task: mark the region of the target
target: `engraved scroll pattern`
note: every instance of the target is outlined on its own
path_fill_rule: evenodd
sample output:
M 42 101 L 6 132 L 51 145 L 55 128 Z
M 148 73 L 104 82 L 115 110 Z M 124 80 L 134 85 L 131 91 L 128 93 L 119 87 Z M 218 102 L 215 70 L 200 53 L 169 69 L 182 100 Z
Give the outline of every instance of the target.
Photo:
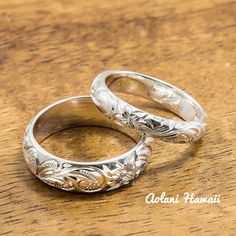
M 123 125 L 127 125 L 128 127 L 137 129 L 147 134 L 160 138 L 165 141 L 178 142 L 187 142 L 194 141 L 201 137 L 205 131 L 205 125 L 198 122 L 180 122 L 166 119 L 149 114 L 138 109 L 130 105 L 116 97 L 108 90 L 102 88 L 100 89 L 96 89 L 94 93 L 92 94 L 95 99 L 96 103 L 105 114 L 108 117 L 117 123 Z M 173 100 L 173 97 L 169 95 L 168 91 L 166 99 L 170 99 Z M 165 100 L 165 94 L 162 94 L 162 96 Z M 179 104 L 175 104 L 176 110 L 178 105 Z
M 128 154 L 120 160 L 116 161 L 106 162 L 99 164 L 87 166 L 78 165 L 61 159 L 47 159 L 41 162 L 43 158 L 39 158 L 43 155 L 36 151 L 29 141 L 28 133 L 27 130 L 24 139 L 23 150 L 25 158 L 30 169 L 34 174 L 44 182 L 55 187 L 69 191 L 88 192 L 108 191 L 129 183 L 141 173 L 148 161 L 148 158 L 151 154 L 151 148 L 150 146 L 151 138 L 145 138 L 145 141 L 136 146 L 136 150 Z

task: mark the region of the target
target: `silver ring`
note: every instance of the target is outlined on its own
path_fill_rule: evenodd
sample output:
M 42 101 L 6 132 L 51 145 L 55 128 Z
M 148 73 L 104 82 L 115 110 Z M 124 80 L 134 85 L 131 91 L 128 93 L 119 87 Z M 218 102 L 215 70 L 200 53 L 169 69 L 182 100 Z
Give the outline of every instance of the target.
M 202 106 L 189 95 L 183 91 L 170 84 L 158 79 L 138 73 L 129 71 L 117 71 L 104 71 L 97 76 L 93 82 L 91 88 L 91 95 L 94 102 L 105 114 L 108 117 L 117 123 L 128 126 L 130 128 L 136 129 L 149 135 L 156 138 L 159 138 L 165 141 L 180 143 L 195 141 L 201 138 L 205 132 L 206 122 L 205 124 L 206 114 Z M 125 92 L 134 94 L 155 101 L 176 114 L 181 117 L 184 121 L 176 121 L 151 114 L 133 106 L 116 96 L 112 91 Z
M 138 131 L 134 130 L 131 133 L 130 129 L 124 128 L 116 124 L 104 116 L 95 105 L 92 101 L 91 97 L 77 96 L 58 101 L 48 106 L 35 115 L 26 129 L 23 144 L 23 151 L 27 164 L 34 175 L 44 182 L 52 186 L 68 191 L 89 192 L 108 191 L 129 183 L 141 173 L 147 163 L 148 159 L 151 154 L 151 149 L 150 145 L 151 139 Z M 64 159 L 56 156 L 46 151 L 40 144 L 45 138 L 54 133 L 64 129 L 79 126 L 100 126 L 112 128 L 124 133 L 133 138 L 138 143 L 132 149 L 121 155 L 105 161 L 89 162 L 77 162 Z

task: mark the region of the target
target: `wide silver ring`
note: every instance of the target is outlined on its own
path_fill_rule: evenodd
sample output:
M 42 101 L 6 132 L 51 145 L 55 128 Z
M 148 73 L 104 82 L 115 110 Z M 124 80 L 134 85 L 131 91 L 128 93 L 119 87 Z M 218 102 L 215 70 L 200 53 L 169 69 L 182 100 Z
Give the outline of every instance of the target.
M 136 130 L 130 131 L 130 129 L 119 126 L 104 116 L 92 101 L 91 97 L 77 96 L 58 101 L 46 107 L 33 117 L 26 130 L 23 143 L 23 151 L 27 164 L 34 175 L 44 182 L 50 185 L 67 191 L 92 192 L 105 191 L 115 189 L 130 182 L 141 173 L 147 163 L 148 159 L 151 154 L 151 149 L 150 145 L 151 139 L 143 134 Z M 56 132 L 69 128 L 79 126 L 100 126 L 115 129 L 128 135 L 135 140 L 137 144 L 132 149 L 121 155 L 105 161 L 89 162 L 79 162 L 68 160 L 55 156 L 44 149 L 40 144 L 42 140 Z
M 100 73 L 93 82 L 91 88 L 91 95 L 94 102 L 105 114 L 108 117 L 117 123 L 139 130 L 155 138 L 159 138 L 165 141 L 180 143 L 184 143 L 198 140 L 202 137 L 205 131 L 206 123 L 206 113 L 200 104 L 189 95 L 180 89 L 170 84 L 158 79 L 142 74 L 130 71 L 120 71 L 112 70 Z M 172 120 L 148 113 L 126 102 L 114 94 L 115 91 L 118 92 L 130 93 L 139 96 L 150 99 L 154 101 L 173 112 L 183 119 L 183 121 Z

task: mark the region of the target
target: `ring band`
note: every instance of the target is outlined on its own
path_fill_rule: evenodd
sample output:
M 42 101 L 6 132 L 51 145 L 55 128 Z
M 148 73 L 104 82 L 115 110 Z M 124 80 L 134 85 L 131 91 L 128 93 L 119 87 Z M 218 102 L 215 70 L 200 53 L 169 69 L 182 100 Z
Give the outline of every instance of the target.
M 172 85 L 163 81 L 149 76 L 134 72 L 128 71 L 104 71 L 97 76 L 93 82 L 91 88 L 91 95 L 94 102 L 105 114 L 108 117 L 117 123 L 139 130 L 155 138 L 159 138 L 165 141 L 180 143 L 184 143 L 198 140 L 202 137 L 205 131 L 206 123 L 205 124 L 206 114 L 201 105 L 188 94 Z M 115 95 L 112 91 L 129 93 L 155 101 L 176 114 L 181 117 L 184 121 L 176 121 L 148 113 L 127 103 Z
M 23 153 L 30 170 L 42 181 L 50 185 L 67 191 L 88 192 L 108 191 L 117 188 L 130 182 L 141 173 L 147 163 L 148 159 L 151 154 L 151 149 L 150 145 L 151 139 L 138 131 L 122 127 L 116 124 L 104 116 L 95 105 L 90 97 L 77 96 L 58 101 L 46 107 L 33 117 L 26 130 L 23 143 Z M 80 126 L 100 126 L 115 129 L 128 135 L 137 142 L 136 146 L 119 156 L 105 161 L 89 162 L 77 162 L 64 159 L 56 156 L 48 152 L 40 146 L 40 142 L 50 135 L 64 129 Z

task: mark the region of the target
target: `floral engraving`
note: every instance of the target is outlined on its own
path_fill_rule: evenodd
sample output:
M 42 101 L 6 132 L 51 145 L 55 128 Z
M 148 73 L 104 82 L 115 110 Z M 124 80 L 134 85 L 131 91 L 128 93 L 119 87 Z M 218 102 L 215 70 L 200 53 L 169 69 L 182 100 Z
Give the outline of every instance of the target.
M 142 144 L 137 150 L 132 153 L 122 161 L 116 161 L 111 163 L 107 163 L 88 166 L 83 166 L 69 163 L 65 162 L 61 163 L 59 160 L 53 159 L 49 159 L 42 162 L 39 166 L 36 174 L 40 179 L 46 183 L 55 187 L 70 191 L 89 192 L 106 191 L 110 190 L 115 189 L 123 185 L 130 183 L 134 178 L 140 174 L 146 164 L 147 164 L 148 158 L 151 154 L 150 142 L 147 140 L 146 144 Z
M 36 149 L 30 144 L 29 139 L 27 136 L 27 134 L 24 135 L 23 146 L 23 151 L 25 159 L 29 167 L 29 168 L 33 174 L 36 174 L 38 160 L 37 159 L 37 154 L 38 156 Z
M 92 94 L 95 99 L 95 103 L 104 111 L 105 115 L 119 124 L 128 126 L 130 128 L 134 128 L 154 137 L 159 138 L 165 141 L 172 142 L 188 142 L 197 140 L 205 131 L 205 125 L 198 122 L 185 122 L 175 121 L 152 115 L 130 105 L 120 99 L 111 93 L 108 89 L 102 88 L 98 89 Z M 163 104 L 173 110 L 175 110 L 175 112 L 181 108 L 183 102 L 183 98 L 166 89 L 158 90 L 159 94 L 157 96 L 157 87 L 149 92 L 151 96 L 158 101 L 162 101 Z M 171 102 L 171 108 L 168 106 Z
M 57 160 L 53 159 L 49 159 L 41 163 L 38 169 L 37 175 L 40 179 L 48 184 L 53 186 L 59 188 L 69 191 L 93 192 L 102 190 L 105 185 L 105 179 L 102 173 L 98 168 L 94 167 L 82 167 L 74 166 L 68 163 L 61 163 Z

